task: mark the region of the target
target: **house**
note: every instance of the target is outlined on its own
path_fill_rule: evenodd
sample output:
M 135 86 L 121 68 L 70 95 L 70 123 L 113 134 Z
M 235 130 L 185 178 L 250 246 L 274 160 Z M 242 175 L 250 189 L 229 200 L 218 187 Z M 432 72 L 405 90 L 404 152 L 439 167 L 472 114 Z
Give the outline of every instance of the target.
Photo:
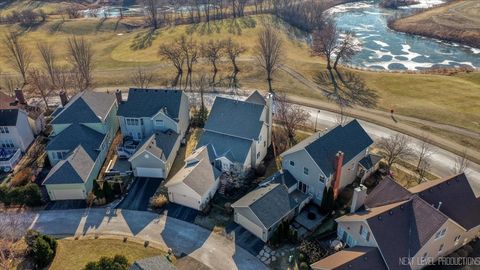
M 220 180 L 219 180 L 221 172 L 212 165 L 212 162 L 209 157 L 208 148 L 204 146 L 197 149 L 185 160 L 185 164 L 182 169 L 169 180 L 165 185 L 168 189 L 169 201 L 179 204 L 198 210 L 203 210 L 210 200 L 214 195 L 218 188 Z
M 234 210 L 234 221 L 253 234 L 265 242 L 271 238 L 280 224 L 289 221 L 300 212 L 303 207 L 308 203 L 310 197 L 297 189 L 297 182 L 289 172 L 278 172 L 261 183 L 258 188 L 247 194 L 231 205 Z
M 271 94 L 265 98 L 259 93 L 255 91 L 244 101 L 220 97 L 217 96 L 212 107 L 202 135 L 198 144 L 198 148 L 209 144 L 213 153 L 214 164 L 219 169 L 223 171 L 228 171 L 236 165 L 243 171 L 257 167 L 264 158 L 271 143 L 272 119 L 272 112 L 273 100 Z
M 180 145 L 181 140 L 184 138 L 189 125 L 189 103 L 188 98 L 184 92 L 180 90 L 150 89 L 144 89 L 130 88 L 128 94 L 128 99 L 123 102 L 121 91 L 117 91 L 116 95 L 119 105 L 118 116 L 121 132 L 125 142 L 127 138 L 134 141 L 133 147 L 128 148 L 126 144 L 119 148 L 119 155 L 131 158 L 130 159 L 135 176 L 140 177 L 166 178 Z M 149 151 L 148 155 L 144 154 Z
M 18 109 L 0 109 L 0 170 L 7 172 L 13 170 L 14 166 L 18 163 L 22 155 L 34 140 L 34 135 L 28 121 L 28 115 L 24 110 Z
M 0 91 L 0 109 L 18 109 L 22 110 L 27 113 L 28 117 L 28 121 L 32 131 L 34 135 L 37 135 L 44 130 L 46 124 L 44 114 L 44 109 L 40 105 L 36 104 L 28 103 L 24 95 L 23 90 L 19 89 L 15 89 L 15 97 L 8 96 L 8 95 Z
M 380 182 L 368 196 L 364 202 L 364 207 L 357 212 L 345 215 L 336 219 L 338 240 L 339 238 L 349 247 L 342 252 L 336 253 L 311 265 L 312 269 L 346 269 L 349 264 L 361 263 L 362 256 L 367 256 L 369 263 L 376 263 L 367 269 L 414 270 L 423 268 L 425 264 L 437 261 L 439 257 L 446 256 L 468 243 L 480 235 L 480 215 L 471 213 L 480 213 L 480 201 L 478 187 L 462 173 L 458 175 L 439 180 L 428 181 L 407 190 L 388 177 Z M 341 265 L 331 263 L 332 261 L 341 262 Z M 362 254 L 358 254 L 358 249 L 363 250 Z M 352 256 L 352 252 L 356 252 L 357 256 Z
M 336 196 L 340 189 L 351 183 L 357 178 L 359 173 L 360 161 L 364 160 L 369 154 L 369 148 L 374 142 L 362 127 L 357 120 L 353 120 L 345 125 L 340 125 L 325 133 L 316 133 L 288 150 L 281 154 L 282 162 L 282 168 L 289 171 L 298 182 L 298 189 L 307 194 L 311 195 L 317 204 L 321 203 L 325 187 L 326 188 L 332 187 Z M 376 165 L 369 165 L 368 171 Z M 375 160 L 371 162 L 379 162 Z
M 155 257 L 151 257 L 135 261 L 132 266 L 129 267 L 129 270 L 176 270 L 177 268 L 164 256 L 153 256 Z
M 51 122 L 52 130 L 46 149 L 52 168 L 43 182 L 51 200 L 64 200 L 85 199 L 93 186 L 93 181 L 97 176 L 106 157 L 108 150 L 118 128 L 118 122 L 116 116 L 118 106 L 114 94 L 87 91 L 83 91 L 76 95 L 68 102 L 66 95 L 62 91 L 61 96 L 62 105 L 53 114 Z

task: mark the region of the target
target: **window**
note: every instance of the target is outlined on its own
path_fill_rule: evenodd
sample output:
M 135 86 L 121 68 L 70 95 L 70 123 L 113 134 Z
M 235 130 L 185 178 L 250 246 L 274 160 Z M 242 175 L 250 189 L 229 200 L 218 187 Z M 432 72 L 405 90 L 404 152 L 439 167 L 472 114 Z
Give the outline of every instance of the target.
M 370 234 L 363 226 L 362 224 L 360 227 L 360 235 L 367 241 L 369 241 L 370 235 Z
M 3 148 L 15 148 L 15 146 L 12 140 L 10 139 L 8 139 L 1 142 L 2 149 Z
M 0 127 L 0 133 L 9 133 L 9 131 L 8 127 Z
M 425 252 L 422 257 L 422 263 L 425 263 L 427 259 L 428 255 L 428 254 L 429 253 Z
M 305 167 L 304 168 L 304 173 L 305 175 L 309 175 L 309 169 Z
M 294 161 L 290 161 L 289 163 L 291 167 L 294 167 L 295 166 L 295 162 Z
M 259 153 L 258 151 L 257 156 L 256 158 L 259 159 L 260 157 L 260 151 Z
M 164 121 L 162 120 L 155 120 L 155 126 L 162 127 L 164 126 Z
M 260 133 L 258 141 L 260 141 L 258 142 L 262 141 L 262 135 Z
M 55 160 L 60 160 L 64 158 L 67 154 L 67 152 L 61 151 L 54 151 L 56 152 L 52 152 L 52 158 Z
M 264 141 L 264 147 L 266 147 L 266 141 Z
M 446 232 L 446 228 L 443 229 L 437 232 L 435 236 L 435 240 L 442 238 L 445 234 Z
M 443 250 L 444 246 L 443 242 L 440 246 L 439 251 L 438 249 L 438 253 L 441 253 Z
M 320 175 L 319 179 L 321 183 L 325 183 L 325 177 L 321 175 Z
M 304 193 L 308 192 L 307 191 L 307 185 L 300 181 L 298 183 L 298 189 Z
M 455 237 L 454 241 L 454 245 L 457 245 L 459 242 L 461 236 L 459 235 Z
M 138 126 L 139 124 L 139 119 L 131 118 L 126 118 L 126 124 L 130 126 Z

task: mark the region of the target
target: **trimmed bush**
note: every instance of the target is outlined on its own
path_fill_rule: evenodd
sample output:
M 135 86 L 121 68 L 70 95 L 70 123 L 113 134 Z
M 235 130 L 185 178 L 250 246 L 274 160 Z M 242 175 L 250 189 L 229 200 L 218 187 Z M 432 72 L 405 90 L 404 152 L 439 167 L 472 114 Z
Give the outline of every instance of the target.
M 49 243 L 42 237 L 37 237 L 32 248 L 33 258 L 36 264 L 41 268 L 42 268 L 48 265 L 52 262 L 55 255 L 55 251 L 51 248 Z
M 122 255 L 116 255 L 112 258 L 106 257 L 101 257 L 99 261 L 94 262 L 90 262 L 85 266 L 84 270 L 107 270 L 105 269 L 112 270 L 127 270 L 129 266 L 129 263 L 126 257 Z
M 305 262 L 301 262 L 300 265 L 300 270 L 308 270 L 309 268 L 308 264 Z
M 168 203 L 168 199 L 165 195 L 161 194 L 160 195 L 154 196 L 150 199 L 150 203 L 153 208 L 161 208 L 167 204 Z
M 37 184 L 31 183 L 23 187 L 23 203 L 28 206 L 32 207 L 34 206 L 38 206 L 42 204 L 42 197 L 40 189 Z
M 0 202 L 2 202 L 7 206 L 12 204 L 25 205 L 32 207 L 34 206 L 38 206 L 42 204 L 42 196 L 39 187 L 34 183 L 30 183 L 25 186 L 18 187 L 10 189 L 5 186 L 0 186 Z

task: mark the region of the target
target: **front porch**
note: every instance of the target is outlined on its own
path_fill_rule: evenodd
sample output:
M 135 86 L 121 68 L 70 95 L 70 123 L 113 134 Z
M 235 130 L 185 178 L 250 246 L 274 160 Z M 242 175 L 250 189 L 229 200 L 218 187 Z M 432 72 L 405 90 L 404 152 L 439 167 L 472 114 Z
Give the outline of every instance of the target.
M 5 172 L 11 172 L 18 163 L 19 162 L 22 155 L 21 156 L 21 151 L 18 147 L 18 149 L 9 149 L 1 148 L 0 151 L 0 169 Z

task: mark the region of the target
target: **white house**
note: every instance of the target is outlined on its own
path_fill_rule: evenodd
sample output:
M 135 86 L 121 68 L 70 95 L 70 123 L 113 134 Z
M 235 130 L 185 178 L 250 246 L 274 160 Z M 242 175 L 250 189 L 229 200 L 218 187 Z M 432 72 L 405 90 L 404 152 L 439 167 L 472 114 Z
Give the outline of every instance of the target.
M 272 98 L 270 94 L 265 99 L 256 90 L 244 101 L 220 97 L 216 97 L 205 126 L 204 131 L 198 143 L 198 148 L 209 144 L 214 154 L 214 163 L 217 168 L 223 171 L 228 171 L 234 166 L 239 165 L 243 171 L 252 168 L 256 168 L 263 160 L 271 143 L 272 119 Z
M 194 151 L 185 161 L 185 166 L 164 185 L 168 188 L 169 201 L 179 204 L 198 210 L 202 210 L 214 195 L 218 188 L 220 180 L 219 179 L 221 172 L 214 167 L 210 159 L 207 147 L 203 146 Z
M 138 143 L 138 147 L 129 150 L 123 146 L 118 149 L 128 157 L 129 157 L 135 176 L 140 177 L 166 178 L 177 153 L 181 142 L 185 135 L 189 125 L 189 103 L 188 98 L 183 91 L 179 90 L 149 89 L 142 89 L 130 88 L 127 101 L 123 101 L 121 92 L 117 91 L 116 96 L 119 103 L 118 118 L 122 135 L 124 140 L 128 138 Z
M 85 199 L 93 186 L 93 181 L 97 176 L 106 157 L 108 150 L 118 128 L 118 122 L 116 116 L 118 106 L 113 94 L 88 91 L 83 91 L 76 95 L 68 102 L 65 93 L 61 93 L 62 105 L 52 115 L 53 119 L 50 123 L 53 130 L 46 148 L 47 154 L 52 168 L 43 183 L 47 190 L 51 200 L 72 200 Z
M 311 195 L 316 203 L 320 204 L 322 200 L 324 189 L 332 187 L 336 196 L 340 189 L 353 182 L 358 177 L 359 165 L 360 161 L 369 155 L 369 148 L 373 143 L 373 141 L 356 119 L 343 126 L 340 125 L 325 133 L 317 133 L 313 135 L 281 154 L 282 162 L 282 168 L 289 171 L 298 182 L 298 189 L 303 192 Z

